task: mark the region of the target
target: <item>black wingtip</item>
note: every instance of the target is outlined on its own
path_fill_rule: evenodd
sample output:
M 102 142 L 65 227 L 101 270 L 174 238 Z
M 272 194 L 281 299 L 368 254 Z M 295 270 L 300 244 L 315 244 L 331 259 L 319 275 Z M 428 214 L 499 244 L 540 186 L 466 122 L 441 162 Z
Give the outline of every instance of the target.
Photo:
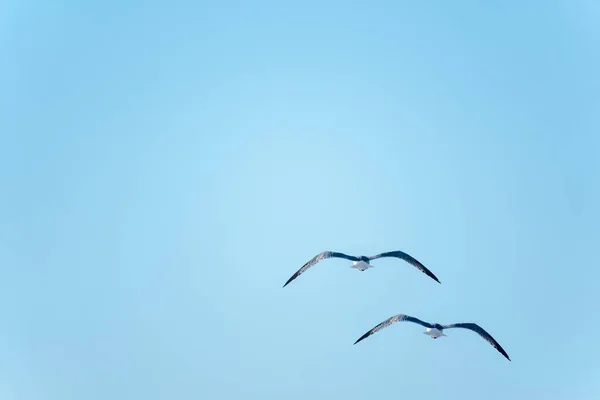
M 361 341 L 370 335 L 368 334 L 366 334 L 362 336 L 357 340 L 355 341 L 353 345 L 354 345 Z
M 512 361 L 509 356 L 504 349 L 501 348 L 497 350 L 506 358 L 507 359 L 509 360 L 507 361 Z
M 424 272 L 426 275 L 440 284 L 441 284 L 441 282 L 436 275 L 432 273 L 433 272 L 426 270 L 428 271 Z
M 293 281 L 296 277 L 296 276 L 292 276 L 292 278 L 291 276 L 283 286 L 284 289 L 291 281 Z

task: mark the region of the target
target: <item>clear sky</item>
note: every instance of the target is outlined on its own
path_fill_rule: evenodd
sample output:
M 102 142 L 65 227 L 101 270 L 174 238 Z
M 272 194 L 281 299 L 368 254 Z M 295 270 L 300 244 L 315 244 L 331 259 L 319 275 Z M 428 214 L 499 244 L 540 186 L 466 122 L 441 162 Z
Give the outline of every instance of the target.
M 178 399 L 364 399 L 368 398 L 471 399 L 591 399 L 600 397 L 600 347 L 598 343 L 600 282 L 600 5 L 593 0 L 533 1 L 326 2 L 224 1 L 203 2 L 5 0 L 0 6 L 0 397 L 7 400 Z M 441 279 L 441 286 L 399 259 L 378 260 L 368 272 L 353 271 L 346 260 L 324 260 L 283 289 L 282 285 L 302 264 L 324 249 L 366 255 L 402 249 L 420 260 Z M 401 312 L 435 323 L 478 322 L 501 343 L 513 360 L 509 362 L 473 332 L 457 329 L 434 341 L 422 334 L 422 326 L 400 322 L 353 346 L 355 340 L 379 322 Z

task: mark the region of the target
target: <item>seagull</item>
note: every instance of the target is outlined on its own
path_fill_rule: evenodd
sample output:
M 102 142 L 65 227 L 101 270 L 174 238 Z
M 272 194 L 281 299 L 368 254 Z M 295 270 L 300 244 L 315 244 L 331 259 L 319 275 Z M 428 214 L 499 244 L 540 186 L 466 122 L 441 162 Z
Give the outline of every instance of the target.
M 432 324 L 404 314 L 398 314 L 387 319 L 370 330 L 358 339 L 354 344 L 356 344 L 366 338 L 378 331 L 399 321 L 406 321 L 413 322 L 426 327 L 426 331 L 422 333 L 434 339 L 444 336 L 448 336 L 443 333 L 444 329 L 457 328 L 463 328 L 471 330 L 477 333 L 489 343 L 506 358 L 511 361 L 509 356 L 497 341 L 486 331 L 478 325 L 474 323 L 457 323 L 445 325 L 441 325 L 437 323 Z
M 328 251 L 324 251 L 314 257 L 305 264 L 295 273 L 294 273 L 284 285 L 284 287 L 318 262 L 328 258 L 341 258 L 353 261 L 353 265 L 351 267 L 360 271 L 364 271 L 373 267 L 370 263 L 370 261 L 380 258 L 387 257 L 394 257 L 402 259 L 414 266 L 422 272 L 439 283 L 441 283 L 436 276 L 417 260 L 409 255 L 401 251 L 392 251 L 383 253 L 368 257 L 364 256 L 360 256 L 358 257 L 338 252 Z

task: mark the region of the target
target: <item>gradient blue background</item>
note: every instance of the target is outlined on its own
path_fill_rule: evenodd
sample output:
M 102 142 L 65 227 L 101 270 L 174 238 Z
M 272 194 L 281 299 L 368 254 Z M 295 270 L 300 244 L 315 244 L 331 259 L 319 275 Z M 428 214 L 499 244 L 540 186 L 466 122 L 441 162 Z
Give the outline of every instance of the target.
M 380 2 L 313 1 L 105 2 L 8 0 L 0 4 L 0 266 L 0 399 L 364 399 L 368 398 L 471 399 L 588 399 L 600 397 L 599 292 L 600 116 L 600 5 L 592 0 L 482 2 L 478 1 Z M 400 248 L 417 258 L 441 278 L 441 286 L 400 260 L 379 260 L 372 270 L 359 274 L 344 260 L 325 260 L 283 289 L 282 284 L 305 262 L 323 249 L 368 255 Z M 432 341 L 417 324 L 396 324 L 353 347 L 352 343 L 375 324 L 400 312 L 434 322 L 478 322 L 498 339 L 514 361 L 509 362 L 473 332 L 452 329 L 446 338 Z

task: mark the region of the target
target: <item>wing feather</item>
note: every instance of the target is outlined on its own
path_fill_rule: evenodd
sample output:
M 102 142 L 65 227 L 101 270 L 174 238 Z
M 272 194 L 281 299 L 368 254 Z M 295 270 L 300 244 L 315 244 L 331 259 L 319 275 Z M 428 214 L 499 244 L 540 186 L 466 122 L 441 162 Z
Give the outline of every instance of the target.
M 306 263 L 297 271 L 293 274 L 283 286 L 284 287 L 288 285 L 292 281 L 318 262 L 328 258 L 333 258 L 331 257 L 347 259 L 354 261 L 358 261 L 358 258 L 353 256 L 338 252 L 329 251 L 325 251 L 318 254 Z
M 370 260 L 386 257 L 394 257 L 399 258 L 407 262 L 415 267 L 425 274 L 439 283 L 441 283 L 437 277 L 427 268 L 420 262 L 413 257 L 404 252 L 400 251 L 392 251 L 390 252 L 386 252 L 382 253 L 369 257 Z
M 413 322 L 428 328 L 432 328 L 432 325 L 417 318 L 402 314 L 398 314 L 391 317 L 380 323 L 360 337 L 354 344 L 356 344 L 366 338 L 370 336 L 380 330 L 397 322 L 402 321 L 406 321 Z
M 478 325 L 474 323 L 456 323 L 454 324 L 442 325 L 443 329 L 457 328 L 461 328 L 468 329 L 477 333 L 489 343 L 498 351 L 511 362 L 510 358 L 506 352 L 502 347 L 488 332 Z

